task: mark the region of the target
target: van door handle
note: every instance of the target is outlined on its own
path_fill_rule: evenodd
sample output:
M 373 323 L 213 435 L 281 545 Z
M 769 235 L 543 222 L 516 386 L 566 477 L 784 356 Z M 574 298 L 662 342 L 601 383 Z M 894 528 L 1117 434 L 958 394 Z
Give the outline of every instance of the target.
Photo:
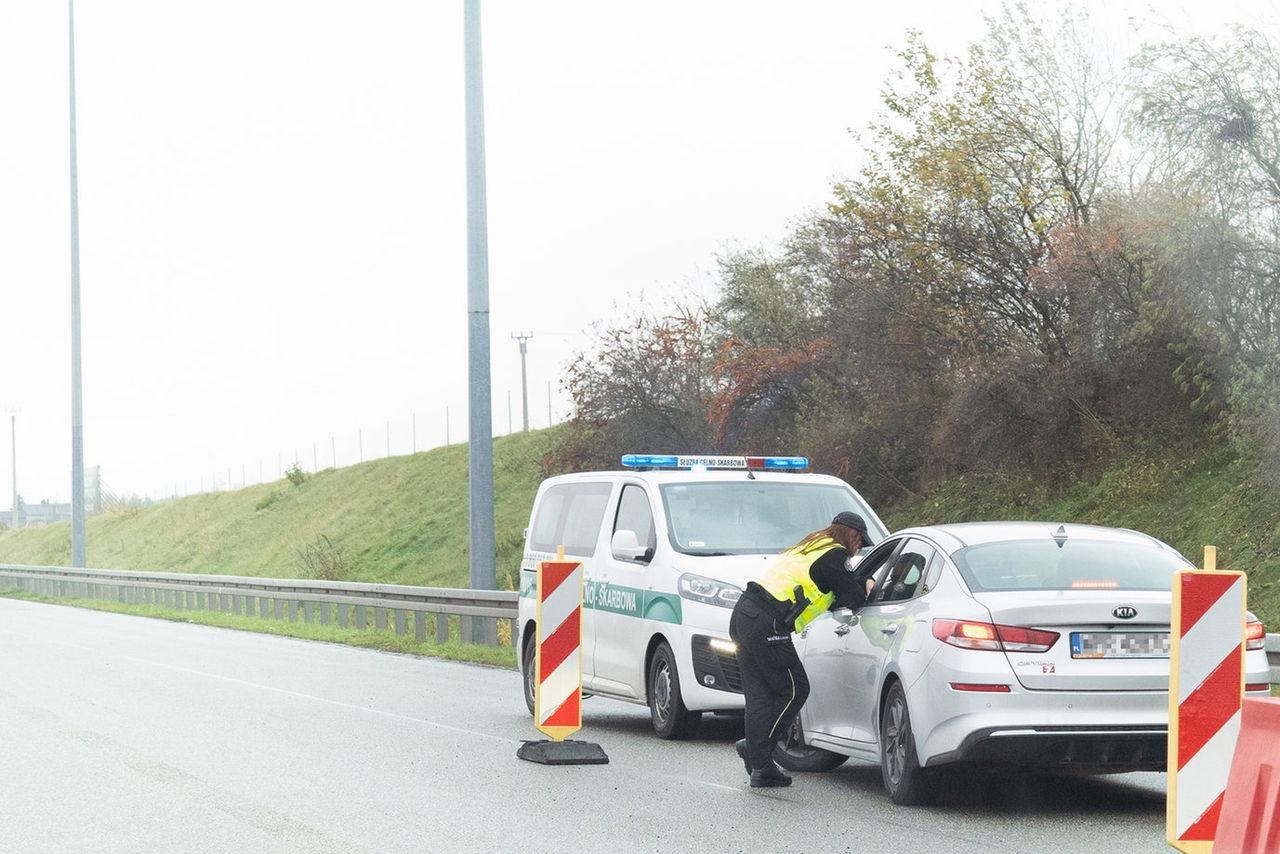
M 890 635 L 896 634 L 898 630 L 898 626 L 895 622 L 895 624 L 889 624 L 881 628 L 881 631 L 883 634 Z

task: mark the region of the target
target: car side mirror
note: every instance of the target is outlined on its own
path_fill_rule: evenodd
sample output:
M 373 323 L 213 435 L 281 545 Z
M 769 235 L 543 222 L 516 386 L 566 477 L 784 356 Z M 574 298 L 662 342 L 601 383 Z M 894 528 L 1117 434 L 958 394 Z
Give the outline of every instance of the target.
M 613 535 L 611 542 L 611 551 L 614 558 L 620 560 L 642 560 L 646 558 L 648 550 L 640 545 L 636 532 L 626 529 L 619 529 Z
M 834 620 L 841 625 L 850 626 L 856 625 L 859 621 L 859 615 L 854 613 L 851 609 L 845 608 L 839 608 L 831 612 Z

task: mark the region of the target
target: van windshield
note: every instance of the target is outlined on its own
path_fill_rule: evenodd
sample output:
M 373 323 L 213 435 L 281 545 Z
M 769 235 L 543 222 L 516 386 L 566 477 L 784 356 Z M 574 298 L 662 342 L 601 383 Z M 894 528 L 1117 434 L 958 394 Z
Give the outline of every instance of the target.
M 668 534 L 672 547 L 683 554 L 699 555 L 777 554 L 793 546 L 808 533 L 828 525 L 835 515 L 845 510 L 859 513 L 866 520 L 872 537 L 877 543 L 888 534 L 852 490 L 842 485 L 760 480 L 689 483 L 670 483 L 661 485 L 660 490 L 666 513 Z

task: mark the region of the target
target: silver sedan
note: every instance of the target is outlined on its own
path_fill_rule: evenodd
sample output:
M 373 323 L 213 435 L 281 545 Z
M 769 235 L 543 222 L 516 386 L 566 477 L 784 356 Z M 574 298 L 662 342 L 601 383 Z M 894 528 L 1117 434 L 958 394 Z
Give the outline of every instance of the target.
M 811 683 L 811 694 L 797 721 L 780 742 L 776 760 L 789 770 L 830 771 L 851 756 L 880 763 L 885 790 L 896 804 L 924 803 L 933 796 L 936 768 L 954 763 L 996 763 L 1098 772 L 1165 770 L 1167 742 L 1170 620 L 1172 573 L 1194 567 L 1173 548 L 1137 532 L 1082 525 L 996 522 L 914 528 L 896 533 L 872 550 L 856 568 L 877 580 L 870 600 L 857 614 L 839 610 L 818 617 L 796 641 Z M 1269 693 L 1263 626 L 1248 614 L 1246 630 L 1246 691 Z

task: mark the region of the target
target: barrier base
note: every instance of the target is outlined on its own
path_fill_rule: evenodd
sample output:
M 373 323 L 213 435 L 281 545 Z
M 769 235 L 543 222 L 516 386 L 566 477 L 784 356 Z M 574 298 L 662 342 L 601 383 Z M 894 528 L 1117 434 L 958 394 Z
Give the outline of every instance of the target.
M 608 764 L 609 758 L 598 744 L 574 740 L 567 740 L 558 742 L 546 740 L 525 741 L 518 750 L 517 755 L 520 759 L 547 765 L 561 765 Z

